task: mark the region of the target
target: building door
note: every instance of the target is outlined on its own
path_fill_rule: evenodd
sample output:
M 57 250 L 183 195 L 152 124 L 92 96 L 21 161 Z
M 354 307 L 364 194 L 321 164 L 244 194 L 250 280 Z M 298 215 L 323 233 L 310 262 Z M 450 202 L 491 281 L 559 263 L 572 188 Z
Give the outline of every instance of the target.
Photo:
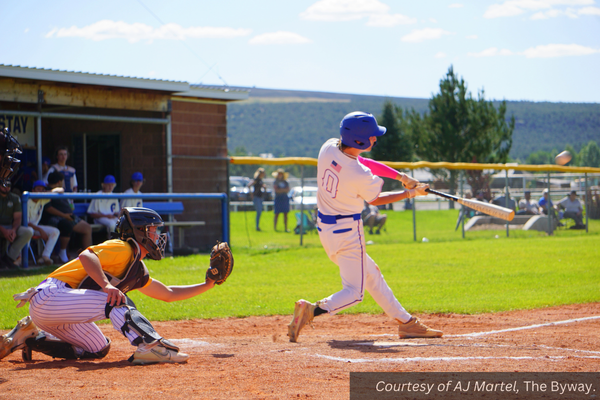
M 116 179 L 117 184 L 114 191 L 119 192 L 123 191 L 122 181 L 120 183 L 121 169 L 120 163 L 121 157 L 120 133 L 85 134 L 76 135 L 73 139 L 75 151 L 73 159 L 74 165 L 78 172 L 82 170 L 82 174 L 78 174 L 78 183 L 81 192 L 85 189 L 92 193 L 96 192 L 102 189 L 101 184 L 106 175 L 113 175 Z

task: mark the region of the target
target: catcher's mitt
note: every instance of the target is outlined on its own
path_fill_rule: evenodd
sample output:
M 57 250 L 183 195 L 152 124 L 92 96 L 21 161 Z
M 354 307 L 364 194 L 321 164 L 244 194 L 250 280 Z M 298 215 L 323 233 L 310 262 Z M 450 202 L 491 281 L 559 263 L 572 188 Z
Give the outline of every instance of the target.
M 230 248 L 227 242 L 218 242 L 211 250 L 210 266 L 206 273 L 206 278 L 215 281 L 216 284 L 220 285 L 225 282 L 232 271 L 234 262 L 233 256 Z

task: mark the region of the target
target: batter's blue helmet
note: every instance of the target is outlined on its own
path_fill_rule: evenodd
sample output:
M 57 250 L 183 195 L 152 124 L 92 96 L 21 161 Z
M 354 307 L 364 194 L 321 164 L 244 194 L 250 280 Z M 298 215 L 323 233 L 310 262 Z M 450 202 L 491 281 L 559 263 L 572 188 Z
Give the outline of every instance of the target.
M 357 111 L 347 114 L 342 120 L 340 124 L 340 133 L 342 140 L 342 144 L 353 148 L 366 149 L 371 146 L 369 138 L 372 136 L 381 136 L 386 133 L 386 128 L 378 125 L 375 117 L 371 114 Z

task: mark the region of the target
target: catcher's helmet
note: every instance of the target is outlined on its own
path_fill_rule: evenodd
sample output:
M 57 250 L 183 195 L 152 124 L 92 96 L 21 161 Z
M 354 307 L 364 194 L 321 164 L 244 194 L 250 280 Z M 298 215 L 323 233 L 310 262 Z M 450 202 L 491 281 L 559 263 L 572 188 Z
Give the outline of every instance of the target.
M 386 133 L 386 128 L 378 125 L 375 117 L 371 114 L 359 111 L 347 114 L 342 120 L 340 124 L 340 133 L 342 140 L 342 144 L 353 148 L 366 149 L 371 146 L 369 138 L 373 136 L 381 136 Z
M 6 186 L 12 176 L 15 174 L 19 167 L 20 161 L 15 156 L 22 153 L 20 144 L 9 132 L 9 128 L 5 128 L 0 131 L 0 183 L 2 186 Z
M 149 235 L 149 227 L 154 226 L 158 227 L 165 225 L 160 215 L 153 210 L 142 207 L 126 207 L 121 210 L 121 214 L 117 223 L 116 230 L 120 239 L 125 240 L 132 238 L 148 251 L 148 257 L 155 260 L 159 260 L 163 258 L 167 238 L 167 234 L 156 234 L 156 239 L 152 239 Z

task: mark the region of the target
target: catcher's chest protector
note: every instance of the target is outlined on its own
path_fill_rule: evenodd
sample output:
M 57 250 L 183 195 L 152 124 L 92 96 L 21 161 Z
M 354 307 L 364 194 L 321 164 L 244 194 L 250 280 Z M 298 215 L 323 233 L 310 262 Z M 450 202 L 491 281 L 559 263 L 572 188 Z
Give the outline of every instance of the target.
M 104 272 L 111 284 L 120 290 L 125 294 L 129 291 L 143 287 L 149 281 L 149 273 L 145 265 L 140 259 L 140 252 L 137 244 L 133 239 L 128 239 L 129 244 L 132 246 L 134 254 L 134 258 L 122 279 L 114 277 L 106 272 Z M 83 279 L 77 289 L 84 289 L 101 290 L 100 286 L 89 276 Z

